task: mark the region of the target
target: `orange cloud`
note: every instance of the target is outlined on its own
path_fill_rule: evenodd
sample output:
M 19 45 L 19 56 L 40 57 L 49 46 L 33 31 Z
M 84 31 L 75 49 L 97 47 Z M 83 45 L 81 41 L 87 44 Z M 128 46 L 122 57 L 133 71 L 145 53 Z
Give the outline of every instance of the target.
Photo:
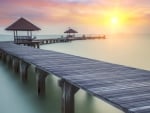
M 145 25 L 145 26 L 150 24 L 149 19 L 150 21 L 150 7 L 147 6 L 150 4 L 150 1 L 146 0 L 116 0 L 56 0 L 10 0 L 0 0 L 1 4 L 0 5 L 0 27 L 2 26 L 6 26 L 17 19 L 17 18 L 22 16 L 42 25 L 50 25 L 59 24 L 70 25 L 93 26 L 108 27 L 105 24 L 109 14 L 113 13 L 114 10 L 118 10 L 121 13 L 126 15 L 126 26 L 135 25 Z

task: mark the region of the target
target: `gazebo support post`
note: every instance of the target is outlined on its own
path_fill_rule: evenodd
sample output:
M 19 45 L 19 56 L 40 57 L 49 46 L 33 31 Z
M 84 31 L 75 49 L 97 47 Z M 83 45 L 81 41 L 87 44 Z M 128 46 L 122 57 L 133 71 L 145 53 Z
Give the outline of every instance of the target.
M 16 29 L 16 41 L 17 39 L 16 43 L 19 43 L 18 34 Z
M 27 36 L 29 36 L 29 31 L 27 31 Z
M 14 43 L 16 43 L 16 39 L 15 32 L 14 30 Z
M 60 88 L 61 86 L 62 92 L 62 97 L 61 102 L 62 100 L 62 106 L 61 104 L 62 110 L 61 108 L 62 112 L 63 113 L 74 113 L 75 112 L 74 105 L 74 97 L 76 93 L 76 92 L 80 89 L 75 86 L 69 83 L 64 80 L 60 80 L 59 83 Z
M 30 36 L 32 39 L 32 31 L 30 31 Z

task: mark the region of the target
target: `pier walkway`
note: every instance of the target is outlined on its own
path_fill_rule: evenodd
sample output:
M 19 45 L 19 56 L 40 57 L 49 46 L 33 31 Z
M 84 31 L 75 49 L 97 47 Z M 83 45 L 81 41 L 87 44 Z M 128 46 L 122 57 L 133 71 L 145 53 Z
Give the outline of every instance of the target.
M 79 37 L 65 38 L 67 37 L 61 38 L 57 38 L 43 39 L 35 39 L 35 41 L 38 41 L 40 45 L 50 44 L 55 43 L 60 43 L 73 41 L 80 40 L 88 40 L 101 39 L 106 39 L 106 36 L 105 35 L 102 35 L 98 36 L 85 36 Z
M 102 39 L 106 39 L 106 36 L 104 35 L 100 36 L 89 36 L 79 37 L 65 38 L 67 37 L 61 38 L 56 38 L 42 39 L 33 39 L 35 40 L 29 39 L 23 39 L 19 37 L 15 39 L 14 43 L 17 44 L 21 45 L 19 44 L 21 44 L 29 46 L 36 48 L 40 48 L 40 45 L 43 45 L 57 43 L 62 43 L 74 41 L 79 40 L 87 40 Z
M 27 70 L 30 64 L 35 65 L 38 76 L 37 82 L 38 86 L 37 90 L 39 95 L 44 94 L 45 88 L 45 79 L 48 74 L 53 74 L 60 78 L 59 85 L 62 90 L 62 113 L 74 113 L 74 96 L 76 92 L 80 89 L 82 89 L 86 91 L 92 95 L 97 97 L 114 106 L 120 109 L 126 113 L 150 113 L 150 71 L 127 67 L 120 65 L 113 64 L 95 60 L 80 57 L 57 52 L 38 49 L 25 46 L 21 46 L 6 42 L 0 42 L 0 53 L 1 59 L 5 61 L 12 66 L 15 70 L 20 72 L 20 75 L 23 81 L 27 81 Z

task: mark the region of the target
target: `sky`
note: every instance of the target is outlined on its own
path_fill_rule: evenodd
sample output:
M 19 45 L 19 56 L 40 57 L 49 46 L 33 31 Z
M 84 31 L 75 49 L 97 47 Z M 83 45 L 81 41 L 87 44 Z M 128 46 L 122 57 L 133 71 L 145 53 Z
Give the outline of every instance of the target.
M 9 32 L 4 30 L 4 29 L 12 23 L 14 22 L 21 17 L 23 17 L 30 21 L 42 29 L 39 33 L 40 34 L 63 34 L 64 30 L 65 30 L 69 27 L 76 29 L 79 33 L 83 34 L 87 33 L 91 34 L 124 33 L 149 33 L 150 25 L 150 0 L 0 0 L 0 34 L 5 34 Z

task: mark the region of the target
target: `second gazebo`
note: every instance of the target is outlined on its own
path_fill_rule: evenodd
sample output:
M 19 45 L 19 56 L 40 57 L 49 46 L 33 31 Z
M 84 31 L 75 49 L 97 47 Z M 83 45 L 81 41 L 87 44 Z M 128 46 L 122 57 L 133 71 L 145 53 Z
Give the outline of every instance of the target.
M 69 27 L 69 29 L 63 33 L 66 33 L 67 34 L 67 38 L 71 38 L 75 37 L 75 34 L 78 33 L 78 32 L 74 30 Z

